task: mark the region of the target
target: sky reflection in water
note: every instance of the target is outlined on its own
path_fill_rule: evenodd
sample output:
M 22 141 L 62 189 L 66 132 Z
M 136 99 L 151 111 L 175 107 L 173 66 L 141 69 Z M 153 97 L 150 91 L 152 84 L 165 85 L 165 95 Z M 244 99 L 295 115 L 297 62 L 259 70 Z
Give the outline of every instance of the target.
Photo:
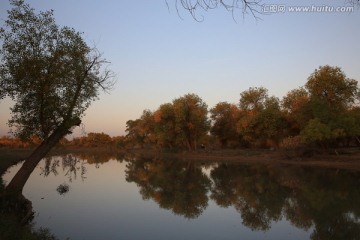
M 42 160 L 27 182 L 23 194 L 33 202 L 35 213 L 35 227 L 48 227 L 60 239 L 129 239 L 288 239 L 299 239 L 343 237 L 360 237 L 360 208 L 357 203 L 360 198 L 359 175 L 351 172 L 297 168 L 275 168 L 259 166 L 250 166 L 226 163 L 203 166 L 190 161 L 166 160 L 143 158 L 136 160 L 127 160 L 123 157 L 105 156 L 84 156 L 69 155 L 49 158 Z M 13 166 L 3 177 L 8 182 L 20 166 Z M 69 186 L 68 191 L 58 193 L 59 186 Z

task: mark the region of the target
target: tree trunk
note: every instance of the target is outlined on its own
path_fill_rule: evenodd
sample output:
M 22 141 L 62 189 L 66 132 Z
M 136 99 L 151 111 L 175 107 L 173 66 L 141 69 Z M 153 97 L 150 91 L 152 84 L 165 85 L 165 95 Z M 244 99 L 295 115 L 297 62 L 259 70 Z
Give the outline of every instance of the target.
M 21 196 L 22 194 L 23 188 L 29 177 L 35 168 L 42 158 L 44 158 L 49 151 L 65 136 L 70 133 L 69 129 L 74 126 L 81 124 L 77 122 L 72 124 L 63 124 L 58 127 L 48 138 L 43 141 L 25 161 L 21 168 L 18 171 L 8 185 L 5 190 L 5 194 L 9 196 L 9 195 L 14 196 Z M 80 119 L 77 120 L 80 121 Z

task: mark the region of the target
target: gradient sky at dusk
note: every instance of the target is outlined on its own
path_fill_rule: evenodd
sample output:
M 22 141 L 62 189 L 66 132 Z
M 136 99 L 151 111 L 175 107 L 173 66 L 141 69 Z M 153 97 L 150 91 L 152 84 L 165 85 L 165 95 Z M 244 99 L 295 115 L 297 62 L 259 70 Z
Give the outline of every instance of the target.
M 205 21 L 197 22 L 185 11 L 180 9 L 180 18 L 177 13 L 174 0 L 160 0 L 107 0 L 101 1 L 75 0 L 29 0 L 30 5 L 37 10 L 53 9 L 57 24 L 72 27 L 79 31 L 84 32 L 83 36 L 90 46 L 95 45 L 111 63 L 111 68 L 116 74 L 117 82 L 110 94 L 101 94 L 100 99 L 90 106 L 83 121 L 86 132 L 104 132 L 113 136 L 125 134 L 125 124 L 127 120 L 139 118 L 144 109 L 156 110 L 160 104 L 166 103 L 187 93 L 197 93 L 208 105 L 209 109 L 219 102 L 224 101 L 238 104 L 240 93 L 250 87 L 261 86 L 266 87 L 270 94 L 281 98 L 290 90 L 304 85 L 309 75 L 318 67 L 327 64 L 341 67 L 348 77 L 360 81 L 360 9 L 356 8 L 350 13 L 329 12 L 297 13 L 287 11 L 289 6 L 325 6 L 330 3 L 334 6 L 343 6 L 345 1 L 340 0 L 336 1 L 319 0 L 309 1 L 262 1 L 269 3 L 284 4 L 287 8 L 285 13 L 276 13 L 269 15 L 261 15 L 262 20 L 257 21 L 250 15 L 242 16 L 241 11 L 235 12 L 235 21 L 230 13 L 221 8 L 204 13 L 200 11 L 199 16 L 203 15 Z M 6 123 L 10 116 L 11 100 L 5 99 L 0 102 L 0 136 L 7 134 L 8 130 Z M 10 4 L 5 0 L 0 1 L 0 13 L 1 23 L 7 16 L 6 9 L 10 9 Z

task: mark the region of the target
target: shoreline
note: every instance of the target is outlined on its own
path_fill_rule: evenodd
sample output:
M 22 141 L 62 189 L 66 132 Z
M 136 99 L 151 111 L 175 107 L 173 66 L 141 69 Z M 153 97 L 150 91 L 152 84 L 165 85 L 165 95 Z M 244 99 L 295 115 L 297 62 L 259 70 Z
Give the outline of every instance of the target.
M 186 151 L 176 152 L 167 152 L 163 150 L 147 149 L 135 149 L 127 150 L 126 153 L 133 154 L 138 156 L 149 157 L 174 158 L 184 160 L 190 160 L 202 163 L 217 162 L 224 162 L 244 164 L 250 165 L 257 164 L 279 166 L 288 166 L 311 167 L 330 169 L 339 169 L 355 171 L 360 171 L 360 148 L 352 148 L 350 149 L 341 149 L 337 151 L 323 153 L 314 151 L 311 155 L 301 153 L 301 151 L 295 150 L 285 150 L 281 149 L 277 150 L 259 149 L 231 149 L 209 150 Z
M 298 151 L 292 150 L 284 150 L 280 149 L 276 150 L 260 149 L 236 149 L 202 150 L 190 151 L 168 152 L 164 150 L 150 148 L 144 149 L 118 149 L 96 148 L 58 148 L 52 150 L 48 155 L 59 155 L 69 153 L 112 153 L 120 153 L 125 156 L 129 154 L 141 157 L 167 158 L 169 159 L 174 158 L 184 160 L 189 160 L 206 163 L 213 162 L 224 162 L 246 164 L 257 164 L 282 166 L 286 165 L 293 166 L 310 167 L 340 169 L 356 171 L 360 171 L 360 148 L 341 149 L 339 155 L 336 151 L 329 153 L 314 153 L 310 156 L 306 156 Z M 0 148 L 0 175 L 2 176 L 8 168 L 25 159 L 32 151 L 32 149 L 24 149 Z

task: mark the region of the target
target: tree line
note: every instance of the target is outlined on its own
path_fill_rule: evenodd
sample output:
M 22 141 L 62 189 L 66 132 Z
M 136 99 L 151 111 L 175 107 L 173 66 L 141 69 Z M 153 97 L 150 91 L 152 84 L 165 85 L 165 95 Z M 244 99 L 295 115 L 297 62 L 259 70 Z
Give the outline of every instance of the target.
M 78 147 L 85 148 L 109 148 L 107 147 L 113 148 L 118 147 L 116 148 L 121 148 L 126 146 L 126 136 L 116 136 L 112 137 L 104 132 L 99 133 L 91 132 L 81 137 L 75 137 L 71 139 L 64 138 L 60 140 L 56 147 L 75 147 L 80 148 Z M 41 139 L 35 135 L 30 138 L 26 140 L 23 140 L 19 138 L 11 137 L 6 136 L 0 137 L 0 147 L 17 148 L 33 148 L 37 146 L 41 143 Z
M 224 148 L 229 147 L 296 147 L 304 145 L 319 146 L 323 148 L 342 147 L 353 145 L 360 145 L 360 91 L 356 80 L 347 78 L 345 73 L 339 67 L 326 65 L 318 68 L 309 76 L 305 85 L 290 91 L 281 99 L 269 94 L 267 89 L 263 87 L 252 87 L 240 93 L 240 99 L 238 104 L 219 102 L 209 110 L 207 105 L 198 95 L 190 93 L 175 99 L 170 103 L 161 104 L 155 111 L 144 110 L 140 118 L 126 122 L 127 141 L 140 146 L 153 145 L 163 148 L 186 148 L 190 150 L 196 150 L 200 145 L 214 143 Z
M 304 86 L 289 91 L 281 100 L 269 94 L 267 89 L 263 87 L 252 87 L 240 93 L 239 104 L 220 102 L 209 110 L 207 105 L 198 95 L 190 93 L 175 99 L 170 103 L 161 104 L 155 111 L 144 110 L 140 118 L 126 121 L 126 136 L 116 136 L 112 137 L 105 133 L 99 133 L 91 132 L 86 135 L 71 139 L 63 138 L 57 145 L 64 147 L 110 147 L 126 148 L 152 146 L 172 149 L 176 148 L 194 150 L 203 145 L 219 146 L 223 148 L 246 147 L 297 147 L 305 145 L 319 146 L 323 148 L 338 147 L 344 147 L 354 145 L 360 145 L 360 93 L 357 81 L 346 77 L 345 73 L 340 68 L 326 65 L 321 67 L 313 72 Z M 42 140 L 34 135 L 26 141 L 16 138 L 0 137 L 0 146 L 17 147 L 29 147 L 38 145 Z

